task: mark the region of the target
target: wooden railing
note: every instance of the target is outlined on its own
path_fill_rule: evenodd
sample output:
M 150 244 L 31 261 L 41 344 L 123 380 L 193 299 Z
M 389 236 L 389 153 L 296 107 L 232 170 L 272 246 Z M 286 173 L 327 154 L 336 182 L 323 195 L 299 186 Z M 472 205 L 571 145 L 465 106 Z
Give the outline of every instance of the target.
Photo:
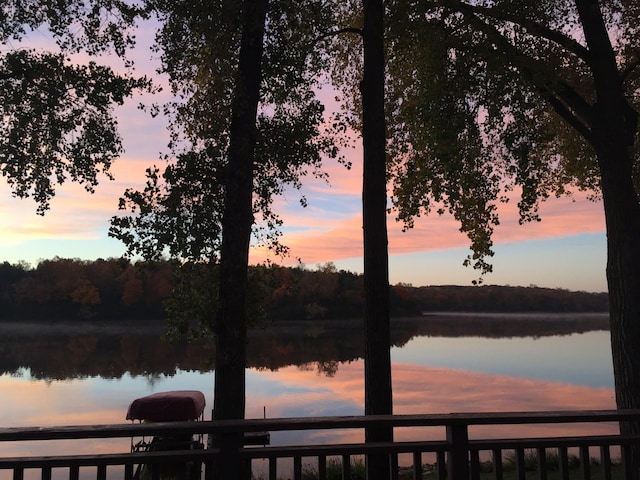
M 483 471 L 492 470 L 491 478 L 502 479 L 506 468 L 515 468 L 515 478 L 524 480 L 526 470 L 535 464 L 536 478 L 546 480 L 551 468 L 558 468 L 559 478 L 568 479 L 571 468 L 579 468 L 580 478 L 587 479 L 598 469 L 598 478 L 635 478 L 631 466 L 632 445 L 640 445 L 640 437 L 615 434 L 591 436 L 556 436 L 544 438 L 470 438 L 470 428 L 481 426 L 530 426 L 536 424 L 565 425 L 581 423 L 597 424 L 615 422 L 640 421 L 640 410 L 620 411 L 585 411 L 372 416 L 267 419 L 88 426 L 41 428 L 0 428 L 0 453 L 12 442 L 56 440 L 209 435 L 221 438 L 221 448 L 54 456 L 0 457 L 0 478 L 19 480 L 33 477 L 32 470 L 43 480 L 62 477 L 72 479 L 135 479 L 139 465 L 146 465 L 149 479 L 161 479 L 162 466 L 191 464 L 197 466 L 197 477 L 212 478 L 212 462 L 227 460 L 236 456 L 246 465 L 262 463 L 267 466 L 258 476 L 272 480 L 283 478 L 301 479 L 304 469 L 313 469 L 320 480 L 326 478 L 328 465 L 340 465 L 343 479 L 350 479 L 355 458 L 376 454 L 390 455 L 392 468 L 388 475 L 390 479 L 422 479 L 425 472 L 424 458 L 431 456 L 435 460 L 427 467 L 435 469 L 429 478 L 456 480 L 480 479 Z M 383 443 L 350 443 L 332 444 L 244 446 L 232 448 L 224 440 L 226 436 L 267 431 L 274 433 L 287 431 L 363 429 L 373 426 L 410 427 L 441 427 L 445 433 L 438 439 Z M 408 458 L 408 465 L 403 465 L 399 458 Z

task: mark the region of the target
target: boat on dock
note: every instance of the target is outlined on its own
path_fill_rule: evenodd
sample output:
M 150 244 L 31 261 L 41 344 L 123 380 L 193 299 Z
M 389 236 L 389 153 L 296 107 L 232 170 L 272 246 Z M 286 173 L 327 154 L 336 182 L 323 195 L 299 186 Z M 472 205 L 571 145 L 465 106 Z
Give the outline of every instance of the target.
M 203 392 L 195 390 L 180 390 L 174 391 L 160 392 L 136 399 L 129 406 L 126 416 L 126 420 L 144 422 L 170 422 L 203 421 L 206 402 Z M 173 451 L 178 450 L 199 450 L 204 449 L 203 434 L 175 434 L 171 435 L 154 436 L 150 439 L 144 438 L 136 440 L 131 438 L 131 452 Z M 161 465 L 160 479 L 190 480 L 199 479 L 201 475 L 201 462 L 188 461 Z M 134 480 L 143 480 L 152 478 L 151 466 L 142 464 L 137 466 L 134 476 Z

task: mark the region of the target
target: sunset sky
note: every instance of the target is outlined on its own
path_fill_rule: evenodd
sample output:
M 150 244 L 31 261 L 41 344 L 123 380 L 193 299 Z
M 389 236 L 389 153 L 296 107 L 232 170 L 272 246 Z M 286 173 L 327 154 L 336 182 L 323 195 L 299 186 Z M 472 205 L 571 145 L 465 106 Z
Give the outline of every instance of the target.
M 143 188 L 145 169 L 153 164 L 164 165 L 157 157 L 164 151 L 168 139 L 162 118 L 153 119 L 136 108 L 139 98 L 130 101 L 117 111 L 126 153 L 112 167 L 115 182 L 104 178 L 92 196 L 78 186 L 70 184 L 58 189 L 50 210 L 44 217 L 37 216 L 34 201 L 13 199 L 4 180 L 0 178 L 0 261 L 37 263 L 39 259 L 48 259 L 55 256 L 87 259 L 118 257 L 125 253 L 124 245 L 106 235 L 110 217 L 117 214 L 117 201 L 127 187 Z M 495 255 L 492 260 L 495 270 L 484 279 L 486 284 L 533 285 L 574 290 L 605 291 L 606 238 L 602 204 L 590 202 L 578 194 L 573 198 L 552 199 L 543 204 L 541 211 L 542 223 L 518 225 L 516 200 L 500 206 L 501 225 L 495 229 Z M 283 241 L 291 248 L 291 258 L 271 261 L 295 266 L 299 259 L 312 269 L 318 263 L 334 262 L 337 267 L 357 272 L 362 272 L 361 169 L 361 149 L 346 152 L 353 164 L 351 171 L 338 164 L 327 164 L 331 185 L 309 179 L 302 190 L 310 204 L 304 209 L 299 204 L 299 194 L 293 191 L 277 201 L 277 209 L 285 220 Z M 450 216 L 420 218 L 412 231 L 402 233 L 402 225 L 389 216 L 390 279 L 392 284 L 403 282 L 419 285 L 455 284 L 468 285 L 479 273 L 461 265 L 468 252 L 469 241 L 459 232 L 457 222 Z M 141 45 L 134 53 L 138 69 L 153 76 L 154 66 L 148 46 L 153 33 L 149 30 L 140 34 Z M 254 251 L 251 256 L 254 261 L 264 260 L 262 252 Z

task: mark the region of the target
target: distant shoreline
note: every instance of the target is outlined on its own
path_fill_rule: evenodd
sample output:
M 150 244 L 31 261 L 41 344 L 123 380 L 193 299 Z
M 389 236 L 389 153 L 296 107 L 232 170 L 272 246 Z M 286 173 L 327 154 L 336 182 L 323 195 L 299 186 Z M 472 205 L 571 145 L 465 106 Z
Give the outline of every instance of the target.
M 438 316 L 472 318 L 500 318 L 506 320 L 531 319 L 533 318 L 538 319 L 558 320 L 569 319 L 572 317 L 581 317 L 580 319 L 587 317 L 599 318 L 604 317 L 609 318 L 609 312 L 541 312 L 537 311 L 527 312 L 489 312 L 441 311 L 433 312 L 430 311 L 421 313 L 423 317 Z

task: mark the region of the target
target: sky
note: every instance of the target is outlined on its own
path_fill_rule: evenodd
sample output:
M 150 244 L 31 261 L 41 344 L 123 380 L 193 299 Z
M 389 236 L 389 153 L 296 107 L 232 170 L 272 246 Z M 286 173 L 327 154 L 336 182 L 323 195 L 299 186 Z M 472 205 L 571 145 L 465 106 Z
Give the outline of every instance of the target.
M 124 244 L 108 236 L 109 219 L 117 213 L 118 200 L 127 188 L 143 188 L 146 168 L 152 165 L 164 166 L 159 153 L 166 152 L 168 137 L 162 117 L 153 118 L 136 108 L 141 98 L 134 98 L 116 110 L 125 152 L 113 165 L 114 182 L 103 177 L 94 194 L 88 194 L 80 186 L 68 183 L 59 188 L 45 217 L 37 215 L 34 200 L 13 198 L 4 178 L 0 180 L 0 261 L 16 262 L 25 261 L 35 266 L 39 260 L 56 257 L 88 259 L 119 257 L 125 253 Z M 541 222 L 522 225 L 518 223 L 517 200 L 499 206 L 500 224 L 494 231 L 493 272 L 483 277 L 484 284 L 532 286 L 601 292 L 606 291 L 606 237 L 602 202 L 588 201 L 584 195 L 577 194 L 571 198 L 548 199 L 540 208 Z M 332 261 L 337 268 L 360 273 L 363 269 L 361 201 L 362 177 L 362 151 L 356 148 L 345 153 L 354 166 L 350 171 L 336 162 L 326 164 L 331 183 L 310 179 L 304 182 L 302 192 L 308 200 L 308 208 L 300 207 L 298 192 L 290 192 L 276 200 L 276 209 L 284 219 L 283 242 L 290 247 L 290 257 L 283 259 L 268 257 L 273 262 L 285 265 L 303 264 L 310 268 Z M 459 226 L 451 215 L 420 217 L 412 230 L 405 232 L 391 213 L 388 223 L 391 284 L 408 283 L 415 286 L 434 285 L 470 285 L 480 273 L 461 264 L 469 253 L 469 241 L 459 230 Z M 155 63 L 148 47 L 154 34 L 150 28 L 139 32 L 139 46 L 132 54 L 139 71 L 153 75 Z M 257 262 L 267 259 L 263 251 L 253 249 L 250 260 Z M 45 37 L 36 32 L 34 44 L 46 45 Z M 169 93 L 160 93 L 153 101 L 166 101 Z

